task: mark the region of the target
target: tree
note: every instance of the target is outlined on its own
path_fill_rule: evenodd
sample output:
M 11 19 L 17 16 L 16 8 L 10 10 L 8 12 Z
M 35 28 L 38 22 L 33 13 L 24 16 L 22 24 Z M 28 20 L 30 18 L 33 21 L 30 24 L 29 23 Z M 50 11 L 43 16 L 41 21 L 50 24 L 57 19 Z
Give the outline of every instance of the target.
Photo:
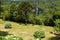
M 3 12 L 3 9 L 2 5 L 4 2 L 4 0 L 0 0 L 0 12 Z
M 14 17 L 18 16 L 16 15 L 17 9 L 16 4 L 14 3 L 12 3 L 8 12 L 8 13 L 5 14 L 5 18 L 4 19 L 6 20 L 15 21 Z
M 4 11 L 2 5 L 3 1 L 1 0 L 0 1 L 0 14 L 0 18 L 2 18 L 2 13 L 1 12 L 3 12 Z
M 30 2 L 21 2 L 18 7 L 18 11 L 17 9 L 18 13 L 19 17 L 20 16 L 19 20 L 22 22 L 26 22 L 27 24 L 27 20 L 29 15 L 28 14 L 32 13 L 32 10 L 33 8 Z
M 2 1 L 0 0 L 0 11 L 0 13 L 2 9 L 1 8 L 2 8 L 1 5 Z

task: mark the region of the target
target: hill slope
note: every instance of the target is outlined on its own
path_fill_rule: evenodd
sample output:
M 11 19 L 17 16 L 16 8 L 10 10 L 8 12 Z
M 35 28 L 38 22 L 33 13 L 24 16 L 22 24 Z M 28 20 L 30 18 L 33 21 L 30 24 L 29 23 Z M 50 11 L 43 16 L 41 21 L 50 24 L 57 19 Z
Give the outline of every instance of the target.
M 45 31 L 46 35 L 47 36 L 43 39 L 41 40 L 49 40 L 49 38 L 55 36 L 49 32 L 53 31 L 53 27 L 45 26 L 38 25 L 26 24 L 28 25 L 16 23 L 14 22 L 4 21 L 0 19 L 0 31 L 6 31 L 10 34 L 11 34 L 23 37 L 24 39 L 25 40 L 34 40 L 33 37 L 34 39 L 33 35 L 35 31 L 41 29 Z M 12 25 L 12 29 L 5 29 L 4 27 L 5 23 L 11 23 Z

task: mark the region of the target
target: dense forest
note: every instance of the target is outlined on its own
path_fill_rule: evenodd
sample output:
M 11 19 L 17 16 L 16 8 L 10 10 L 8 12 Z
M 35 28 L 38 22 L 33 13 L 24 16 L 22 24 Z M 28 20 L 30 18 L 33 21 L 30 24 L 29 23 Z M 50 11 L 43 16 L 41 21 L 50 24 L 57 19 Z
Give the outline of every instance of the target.
M 56 32 L 57 34 L 57 32 L 60 33 L 60 0 L 0 0 L 0 19 L 4 20 L 5 21 L 10 21 L 20 23 L 22 23 L 26 25 L 29 24 L 37 25 L 50 26 L 54 28 L 55 28 Z M 38 34 L 38 33 L 37 32 L 37 34 Z

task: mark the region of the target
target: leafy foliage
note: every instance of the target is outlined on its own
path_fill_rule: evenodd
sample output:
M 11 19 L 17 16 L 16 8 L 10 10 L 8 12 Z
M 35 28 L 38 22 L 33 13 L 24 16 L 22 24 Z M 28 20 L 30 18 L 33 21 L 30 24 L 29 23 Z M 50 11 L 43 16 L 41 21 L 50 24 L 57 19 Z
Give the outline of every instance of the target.
M 9 37 L 8 40 L 23 40 L 23 38 L 21 37 L 11 36 L 13 37 Z
M 56 25 L 55 28 L 56 32 L 60 32 L 60 19 L 56 19 L 55 24 Z
M 0 36 L 7 36 L 9 33 L 6 31 L 0 31 Z
M 10 23 L 6 23 L 5 26 L 5 28 L 12 28 L 12 25 Z
M 7 13 L 5 13 L 2 15 L 3 19 L 5 19 L 5 20 L 9 20 L 9 21 L 22 22 L 22 23 L 32 23 L 32 24 L 38 24 L 38 25 L 55 26 L 55 22 L 54 22 L 56 19 L 60 19 L 60 6 L 59 5 L 60 4 L 60 0 L 57 0 L 58 1 L 54 0 L 53 1 L 51 0 L 51 1 L 47 0 L 45 1 L 43 0 L 43 1 L 41 0 L 40 1 L 38 0 L 37 2 L 35 2 L 36 0 L 32 2 L 24 1 L 23 2 L 20 2 L 20 4 L 18 3 L 17 5 L 16 2 L 13 2 L 10 4 L 1 5 L 5 7 L 5 11 L 7 11 Z M 36 7 L 41 9 L 39 9 L 39 14 L 37 15 L 34 12 L 35 11 L 35 7 Z M 41 12 L 43 10 L 44 12 Z M 7 8 L 8 10 L 6 10 Z M 6 6 L 6 5 L 8 5 Z M 38 1 L 39 1 L 39 2 Z M 9 7 L 9 8 L 8 8 Z
M 45 32 L 41 30 L 39 30 L 35 32 L 34 35 L 35 38 L 44 38 L 45 36 Z
M 12 36 L 8 36 L 6 37 L 0 36 L 0 40 L 23 40 L 23 38 L 22 37 Z
M 18 13 L 19 18 L 20 16 L 19 20 L 22 22 L 27 22 L 28 17 L 31 12 L 32 14 L 32 8 L 33 8 L 31 4 L 32 3 L 26 2 L 21 2 L 18 7 L 18 11 L 17 9 Z
M 4 37 L 0 36 L 0 40 L 6 40 Z

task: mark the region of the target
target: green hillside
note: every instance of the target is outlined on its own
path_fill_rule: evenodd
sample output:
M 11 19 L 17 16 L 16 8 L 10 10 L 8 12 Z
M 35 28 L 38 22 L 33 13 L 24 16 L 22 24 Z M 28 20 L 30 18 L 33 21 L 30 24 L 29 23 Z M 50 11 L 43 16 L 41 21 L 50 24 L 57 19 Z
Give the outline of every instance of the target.
M 46 26 L 39 25 L 27 24 L 28 25 L 16 23 L 14 22 L 4 21 L 0 19 L 0 31 L 6 31 L 10 34 L 11 34 L 25 38 L 23 39 L 26 40 L 34 40 L 34 36 L 33 35 L 36 30 L 40 30 L 41 29 L 45 31 L 46 35 L 47 36 L 43 39 L 41 40 L 49 40 L 50 37 L 54 37 L 56 35 L 49 33 L 55 30 L 52 28 L 54 27 Z M 12 29 L 6 29 L 4 28 L 5 24 L 6 23 L 11 23 L 12 25 Z
M 0 40 L 60 40 L 60 0 L 0 0 Z

